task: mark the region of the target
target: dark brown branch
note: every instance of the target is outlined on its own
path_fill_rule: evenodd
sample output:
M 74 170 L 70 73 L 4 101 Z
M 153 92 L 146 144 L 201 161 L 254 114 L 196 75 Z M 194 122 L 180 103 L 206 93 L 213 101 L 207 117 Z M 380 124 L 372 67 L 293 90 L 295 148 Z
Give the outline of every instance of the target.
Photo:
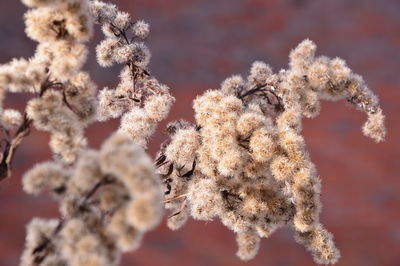
M 47 247 L 51 242 L 51 238 L 58 234 L 62 228 L 64 223 L 64 220 L 60 219 L 58 224 L 57 226 L 53 232 L 51 237 L 49 238 L 47 238 L 32 251 L 32 254 L 35 254 L 41 252 L 45 249 L 47 248 Z M 39 264 L 42 260 L 43 262 L 44 257 L 40 260 Z M 35 261 L 36 262 L 38 262 L 36 258 Z
M 92 196 L 97 192 L 99 188 L 105 185 L 111 184 L 115 181 L 109 176 L 104 176 L 99 182 L 93 186 L 91 190 L 88 191 L 83 200 L 81 204 L 79 205 L 85 205 Z
M 239 99 L 243 99 L 248 96 L 256 93 L 259 92 L 269 84 L 261 84 L 249 90 L 243 94 L 239 96 Z
M 33 121 L 27 117 L 27 113 L 24 113 L 23 121 L 12 138 L 12 139 L 5 140 L 6 144 L 2 154 L 0 165 L 0 181 L 6 178 L 11 176 L 11 172 L 13 157 L 14 159 L 15 152 L 25 137 L 29 135 L 31 131 L 31 125 Z M 61 89 L 63 97 L 63 102 L 70 110 L 74 112 L 73 108 L 68 102 L 66 97 L 65 88 L 64 84 L 59 82 L 51 82 L 48 77 L 41 85 L 39 95 L 36 97 L 42 97 L 47 90 L 52 88 L 55 89 Z M 8 131 L 5 131 L 8 139 L 10 137 Z
M 67 94 L 66 96 L 65 88 L 63 88 L 62 93 L 63 98 L 63 102 L 67 107 L 68 108 L 73 112 L 76 114 L 77 112 L 70 104 L 67 99 Z
M 121 35 L 124 39 L 126 43 L 126 44 L 130 44 L 130 42 L 126 34 L 125 30 L 122 30 L 116 26 L 112 23 L 109 24 L 112 26 L 114 35 L 117 37 L 121 37 Z
M 136 84 L 139 77 L 141 77 L 141 79 L 144 75 L 147 76 L 151 76 L 149 72 L 147 70 L 136 65 L 133 60 L 129 60 L 127 63 L 127 64 L 131 70 L 133 86 L 133 92 L 137 91 L 136 90 Z
M 51 251 L 46 251 L 51 245 L 53 240 L 58 234 L 62 229 L 65 224 L 66 219 L 61 218 L 57 226 L 50 237 L 44 239 L 37 247 L 33 249 L 32 253 L 33 255 L 38 254 L 34 261 L 38 265 L 43 262 L 46 257 Z M 105 176 L 89 190 L 83 198 L 82 202 L 79 204 L 75 210 L 75 212 L 72 216 L 77 215 L 81 210 L 85 208 L 92 196 L 97 192 L 99 188 L 105 185 L 112 184 L 115 180 L 109 176 Z
M 20 126 L 16 132 L 13 138 L 9 141 L 7 141 L 5 148 L 3 152 L 2 157 L 0 164 L 0 181 L 11 176 L 12 161 L 14 157 L 15 153 L 16 150 L 22 141 L 30 132 L 30 128 L 32 121 L 32 120 L 28 118 L 26 113 L 25 112 L 23 120 Z
M 282 100 L 280 96 L 276 94 L 274 87 L 270 84 L 260 84 L 249 90 L 243 94 L 238 96 L 238 98 L 243 100 L 246 97 L 252 95 L 260 94 L 266 99 L 268 104 L 273 105 L 274 105 L 276 112 L 281 112 L 285 110 Z M 270 99 L 268 94 L 271 94 L 276 99 L 277 103 L 273 103 Z

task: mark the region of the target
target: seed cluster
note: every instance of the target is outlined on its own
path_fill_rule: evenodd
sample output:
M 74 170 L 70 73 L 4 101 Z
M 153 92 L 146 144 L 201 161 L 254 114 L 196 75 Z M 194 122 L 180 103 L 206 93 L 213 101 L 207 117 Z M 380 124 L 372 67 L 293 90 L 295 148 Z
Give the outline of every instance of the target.
M 257 253 L 260 237 L 267 237 L 278 228 L 287 225 L 293 229 L 296 241 L 306 246 L 313 255 L 315 262 L 325 264 L 336 263 L 340 255 L 333 242 L 332 236 L 319 222 L 321 185 L 314 166 L 306 149 L 304 140 L 301 134 L 303 117 L 316 117 L 319 113 L 321 99 L 336 100 L 346 98 L 359 109 L 367 112 L 369 118 L 363 129 L 364 133 L 378 141 L 383 140 L 385 133 L 382 113 L 375 96 L 366 86 L 360 76 L 353 74 L 341 59 L 329 59 L 325 57 L 315 57 L 316 44 L 306 39 L 291 52 L 289 68 L 274 74 L 269 66 L 262 62 L 254 62 L 246 81 L 240 76 L 232 76 L 223 82 L 220 89 L 208 91 L 194 100 L 196 126 L 182 120 L 169 124 L 168 131 L 172 140 L 162 146 L 157 162 L 160 174 L 164 177 L 166 208 L 173 210 L 168 222 L 169 227 L 174 230 L 182 226 L 190 216 L 199 220 L 211 220 L 216 217 L 237 235 L 238 250 L 237 255 L 244 260 L 252 259 Z
M 118 260 L 121 252 L 132 251 L 139 247 L 143 234 L 158 225 L 162 214 L 162 193 L 160 181 L 155 172 L 152 160 L 141 147 L 134 143 L 130 137 L 124 134 L 116 133 L 105 142 L 99 152 L 92 150 L 87 150 L 81 154 L 78 161 L 74 167 L 67 167 L 55 162 L 51 161 L 38 164 L 24 175 L 23 184 L 25 192 L 36 195 L 46 191 L 51 192 L 60 202 L 60 210 L 63 218 L 59 220 L 54 219 L 48 220 L 36 218 L 29 223 L 25 249 L 22 259 L 22 265 L 114 265 Z

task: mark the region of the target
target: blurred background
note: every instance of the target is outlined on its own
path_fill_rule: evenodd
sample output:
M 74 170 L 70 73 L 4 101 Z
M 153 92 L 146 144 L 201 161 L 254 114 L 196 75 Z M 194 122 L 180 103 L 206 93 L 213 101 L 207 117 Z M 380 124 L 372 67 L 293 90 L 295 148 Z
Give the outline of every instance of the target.
M 400 131 L 400 15 L 400 0 L 343 0 L 327 1 L 291 0 L 112 0 L 123 10 L 131 13 L 134 19 L 142 19 L 150 23 L 151 31 L 148 43 L 153 55 L 149 70 L 161 81 L 169 85 L 177 101 L 168 120 L 182 118 L 193 121 L 192 101 L 196 95 L 210 88 L 217 88 L 226 77 L 237 73 L 246 75 L 252 62 L 256 60 L 264 60 L 276 70 L 286 67 L 290 50 L 303 39 L 310 38 L 318 44 L 318 54 L 343 57 L 355 72 L 361 74 L 379 96 L 387 119 L 388 134 L 386 143 L 377 144 L 363 136 L 360 129 L 366 117 L 348 106 L 345 102 L 323 102 L 321 116 L 311 120 L 306 120 L 303 132 L 312 158 L 322 180 L 322 223 L 334 234 L 337 245 L 343 256 L 337 265 L 390 266 L 400 265 L 400 207 L 400 142 L 398 138 Z M 243 263 L 235 255 L 236 247 L 234 234 L 217 221 L 207 223 L 191 221 L 178 231 L 173 233 L 163 223 L 157 230 L 146 234 L 142 247 L 136 252 L 124 255 L 121 265 L 278 265 L 314 265 L 310 254 L 293 240 L 292 233 L 286 229 L 280 230 L 268 239 L 263 239 L 259 253 L 253 261 Z M 57 204 L 49 197 L 33 197 L 23 193 L 20 182 L 22 174 L 36 163 L 49 159 L 48 135 L 34 130 L 15 154 L 13 178 L 0 182 L 0 266 L 17 265 L 24 245 L 25 225 L 32 217 L 58 217 Z M 36 45 L 25 36 L 22 17 L 26 9 L 18 0 L 1 0 L 0 19 L 0 63 L 5 63 L 14 57 L 30 57 Z M 119 68 L 102 69 L 95 63 L 93 47 L 102 37 L 98 30 L 91 44 L 91 57 L 86 67 L 100 86 L 114 86 L 118 81 Z M 96 148 L 118 125 L 117 120 L 104 124 L 94 124 L 87 131 L 90 145 Z M 8 95 L 5 106 L 23 108 L 28 97 L 20 95 Z M 153 156 L 163 139 L 164 122 L 151 142 L 150 152 Z

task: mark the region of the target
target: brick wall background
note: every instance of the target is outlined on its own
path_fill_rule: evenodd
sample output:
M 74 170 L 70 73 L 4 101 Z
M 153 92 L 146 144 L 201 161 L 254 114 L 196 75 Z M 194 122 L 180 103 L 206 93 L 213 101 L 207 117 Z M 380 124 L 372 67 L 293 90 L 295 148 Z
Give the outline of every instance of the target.
M 264 60 L 277 70 L 286 66 L 288 53 L 301 39 L 310 38 L 318 44 L 320 54 L 343 57 L 355 72 L 360 73 L 380 97 L 383 109 L 387 116 L 388 135 L 386 143 L 376 144 L 361 135 L 360 128 L 366 117 L 349 107 L 343 102 L 323 103 L 321 115 L 315 119 L 305 121 L 304 134 L 312 158 L 316 165 L 322 180 L 322 221 L 335 236 L 336 242 L 342 253 L 342 258 L 337 265 L 390 266 L 400 265 L 400 254 L 398 250 L 400 242 L 399 208 L 400 198 L 400 143 L 398 139 L 400 131 L 400 52 L 400 2 L 396 0 L 346 0 L 324 1 L 296 0 L 114 0 L 122 9 L 131 13 L 134 18 L 143 19 L 150 23 L 152 31 L 148 43 L 154 55 L 150 67 L 152 74 L 171 87 L 177 101 L 168 120 L 179 118 L 192 119 L 191 102 L 196 95 L 207 89 L 217 87 L 224 78 L 235 73 L 246 73 L 254 60 Z M 136 252 L 124 255 L 122 265 L 290 265 L 313 265 L 310 255 L 299 245 L 295 243 L 289 230 L 280 230 L 269 239 L 263 239 L 257 258 L 245 264 L 235 257 L 236 247 L 233 234 L 218 221 L 206 223 L 191 221 L 178 232 L 171 232 L 164 224 L 146 236 L 142 247 Z M 21 189 L 21 175 L 35 163 L 49 159 L 48 135 L 33 131 L 16 154 L 13 177 L 0 183 L 0 266 L 17 265 L 23 247 L 25 232 L 24 226 L 33 216 L 54 217 L 58 216 L 57 205 L 48 197 L 34 197 L 24 194 Z M 4 63 L 14 57 L 28 57 L 33 53 L 35 44 L 25 37 L 22 16 L 26 9 L 18 0 L 1 0 L 0 19 L 0 63 Z M 87 66 L 100 86 L 117 84 L 118 68 L 102 69 L 95 64 L 93 49 Z M 88 129 L 89 144 L 95 148 L 118 126 L 116 121 L 104 125 L 97 124 Z M 6 106 L 23 107 L 27 97 L 18 95 L 8 95 Z M 165 122 L 152 141 L 150 151 L 153 155 L 163 138 L 162 132 Z M 92 48 L 101 36 L 98 32 L 92 43 Z

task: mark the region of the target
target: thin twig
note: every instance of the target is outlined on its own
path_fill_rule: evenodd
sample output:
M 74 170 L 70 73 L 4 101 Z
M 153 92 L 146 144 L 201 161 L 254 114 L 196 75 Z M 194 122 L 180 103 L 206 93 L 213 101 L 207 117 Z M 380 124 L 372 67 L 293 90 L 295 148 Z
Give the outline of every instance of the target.
M 30 132 L 30 126 L 32 122 L 32 120 L 28 118 L 26 113 L 25 112 L 23 121 L 18 129 L 15 134 L 11 141 L 7 141 L 6 146 L 3 152 L 2 157 L 0 164 L 0 181 L 8 177 L 11 175 L 12 161 L 14 157 L 15 153 L 16 150 L 22 141 Z
M 267 100 L 268 104 L 274 105 L 276 109 L 277 112 L 284 111 L 284 106 L 282 102 L 282 100 L 280 96 L 276 94 L 274 87 L 270 84 L 266 83 L 264 84 L 260 84 L 249 90 L 243 94 L 238 96 L 238 98 L 243 100 L 246 97 L 260 92 Z M 277 104 L 273 104 L 269 98 L 268 93 L 272 94 L 276 99 L 277 100 Z M 269 86 L 268 87 L 268 88 L 265 87 Z
M 82 206 L 86 204 L 89 199 L 96 193 L 99 188 L 105 185 L 111 184 L 115 181 L 109 176 L 105 176 L 97 183 L 93 186 L 91 190 L 89 190 L 85 197 L 80 205 Z
M 178 199 L 185 197 L 187 197 L 188 194 L 187 193 L 185 194 L 181 194 L 183 195 L 176 196 L 172 198 L 167 199 L 162 201 L 162 203 L 167 203 L 175 200 Z

